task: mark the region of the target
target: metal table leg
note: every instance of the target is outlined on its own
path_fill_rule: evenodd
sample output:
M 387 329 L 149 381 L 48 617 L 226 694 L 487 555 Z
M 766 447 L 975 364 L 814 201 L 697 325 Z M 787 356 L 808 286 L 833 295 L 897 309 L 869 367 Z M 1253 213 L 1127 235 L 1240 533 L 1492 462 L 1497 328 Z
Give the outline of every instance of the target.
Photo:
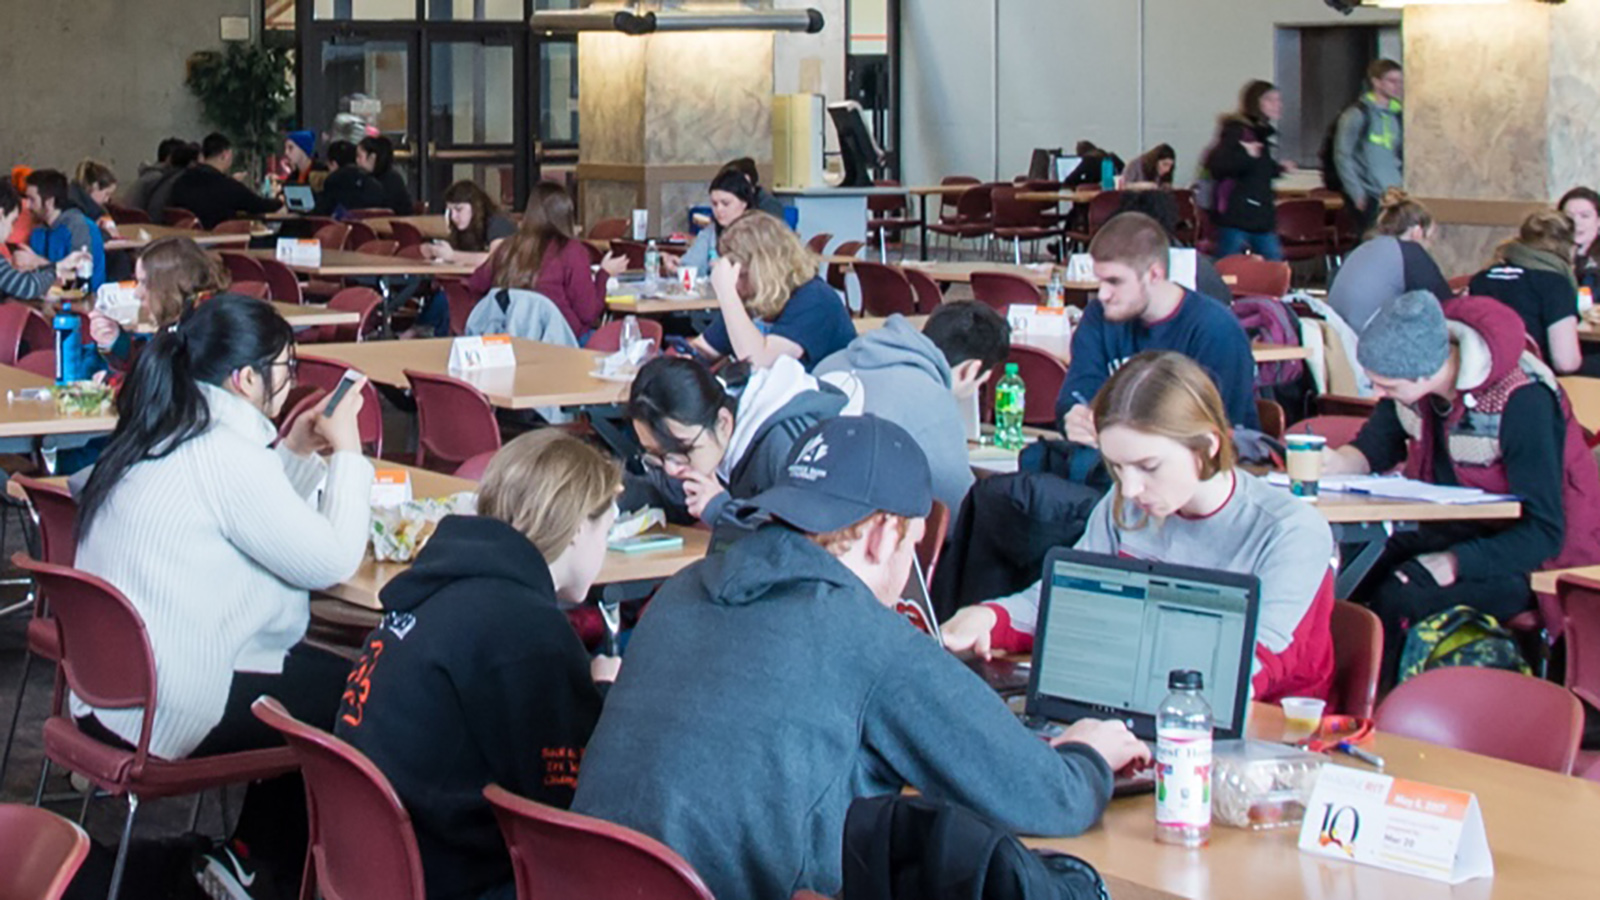
M 1358 523 L 1335 523 L 1331 527 L 1337 545 L 1353 544 L 1360 548 L 1352 557 L 1342 558 L 1335 584 L 1335 596 L 1340 599 L 1349 599 L 1382 555 L 1388 540 L 1396 531 L 1415 530 L 1416 523 L 1374 522 Z
M 921 259 L 925 260 L 929 259 L 928 230 L 928 222 L 927 209 L 929 194 L 925 192 L 920 195 L 920 237 Z

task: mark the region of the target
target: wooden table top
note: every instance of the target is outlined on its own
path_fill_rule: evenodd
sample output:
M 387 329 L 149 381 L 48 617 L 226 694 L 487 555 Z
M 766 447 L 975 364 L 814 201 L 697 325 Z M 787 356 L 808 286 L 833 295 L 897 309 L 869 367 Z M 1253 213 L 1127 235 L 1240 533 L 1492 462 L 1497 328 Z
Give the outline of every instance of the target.
M 354 324 L 360 321 L 359 312 L 331 309 L 325 306 L 312 304 L 295 304 L 273 301 L 272 305 L 292 327 L 303 327 L 326 325 Z
M 1315 505 L 1331 524 L 1350 524 L 1391 521 L 1422 522 L 1515 519 L 1521 516 L 1521 506 L 1519 501 L 1503 501 L 1474 504 L 1448 504 L 1386 498 L 1373 496 L 1334 492 L 1322 492 Z
M 1049 191 L 1020 191 L 1015 195 L 1017 200 L 1032 202 L 1061 203 L 1086 203 L 1092 200 L 1102 191 L 1097 187 L 1092 189 L 1088 188 L 1080 188 L 1073 190 Z
M 1024 345 L 1050 353 L 1065 363 L 1070 363 L 1070 335 L 1049 335 L 1029 333 L 1014 337 L 1013 344 Z M 1252 355 L 1257 363 L 1302 359 L 1309 358 L 1309 348 L 1297 345 L 1282 345 L 1257 341 L 1252 343 Z M 854 319 L 857 334 L 863 334 L 881 327 L 888 320 L 883 317 L 863 317 Z M 905 317 L 918 330 L 923 328 L 928 318 L 925 314 Z
M 105 241 L 105 249 L 109 251 L 141 248 L 158 239 L 169 237 L 186 237 L 203 246 L 245 245 L 251 240 L 252 234 L 215 234 L 207 231 L 152 224 L 130 224 L 118 226 L 119 237 Z M 262 234 L 268 233 L 263 229 Z
M 54 387 L 54 380 L 12 366 L 0 366 L 0 433 L 0 437 L 30 437 L 50 435 L 96 433 L 110 432 L 115 429 L 117 420 L 114 413 L 94 416 L 64 416 L 57 413 L 54 399 L 34 400 L 12 399 L 11 392 L 24 389 Z
M 339 278 L 343 277 L 425 275 L 460 277 L 471 275 L 477 266 L 460 263 L 446 263 L 376 255 L 343 250 L 334 251 L 324 250 L 320 265 L 286 264 L 295 272 L 322 278 Z M 247 255 L 260 259 L 276 259 L 276 251 L 272 249 L 245 250 Z
M 1590 565 L 1570 568 L 1538 571 L 1531 574 L 1531 585 L 1534 592 L 1542 594 L 1555 594 L 1557 581 L 1563 576 L 1570 575 L 1593 579 L 1600 579 L 1600 565 Z
M 990 262 L 929 262 L 907 261 L 901 267 L 916 269 L 937 282 L 946 283 L 970 283 L 973 274 L 979 272 L 995 272 L 1021 276 L 1042 287 L 1048 284 L 1054 267 L 1048 265 L 1032 266 Z M 1063 281 L 1067 290 L 1082 291 L 1096 291 L 1099 286 L 1098 281 L 1070 281 Z M 857 260 L 851 258 L 844 257 L 836 259 L 845 265 Z
M 1197 851 L 1159 844 L 1153 840 L 1153 794 L 1113 800 L 1098 827 L 1075 839 L 1027 839 L 1028 845 L 1078 854 L 1109 877 L 1186 898 L 1313 897 L 1319 900 L 1429 900 L 1591 896 L 1600 882 L 1600 855 L 1593 853 L 1593 836 L 1600 833 L 1600 784 L 1380 732 L 1370 749 L 1387 761 L 1385 773 L 1477 794 L 1494 860 L 1495 875 L 1453 887 L 1411 876 L 1304 854 L 1297 851 L 1298 827 L 1257 833 L 1214 824 L 1209 846 Z M 1280 708 L 1254 704 L 1248 730 L 1253 737 L 1272 741 L 1282 737 L 1283 717 Z M 1330 762 L 1359 769 L 1363 764 L 1335 754 Z
M 1580 316 L 1577 330 L 1581 342 L 1600 342 L 1600 324 L 1587 316 Z
M 390 224 L 397 221 L 411 225 L 419 230 L 426 239 L 447 239 L 449 235 L 449 227 L 443 213 L 433 214 L 364 218 L 363 223 L 371 227 L 382 237 L 392 237 L 392 230 Z
M 718 302 L 715 296 L 681 297 L 662 296 L 658 292 L 653 295 L 636 297 L 629 295 L 615 295 L 606 297 L 606 305 L 609 310 L 616 313 L 645 316 L 668 315 L 676 313 L 714 310 L 718 309 Z
M 512 339 L 517 366 L 464 372 L 449 372 L 448 365 L 452 337 L 415 340 L 319 344 L 313 349 L 316 356 L 338 360 L 364 373 L 374 382 L 399 387 L 408 386 L 402 370 L 409 369 L 461 378 L 479 388 L 496 407 L 511 409 L 609 404 L 625 402 L 629 388 L 628 384 L 603 380 L 590 375 L 605 354 L 517 338 Z

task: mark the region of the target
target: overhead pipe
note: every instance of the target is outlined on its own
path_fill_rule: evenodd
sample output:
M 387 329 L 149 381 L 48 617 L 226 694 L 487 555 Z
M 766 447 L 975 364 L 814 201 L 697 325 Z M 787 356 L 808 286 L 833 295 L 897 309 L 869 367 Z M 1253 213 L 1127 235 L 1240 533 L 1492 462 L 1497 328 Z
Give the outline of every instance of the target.
M 713 31 L 720 30 L 803 32 L 813 34 L 821 32 L 826 24 L 823 14 L 817 9 L 797 10 L 744 10 L 725 12 L 700 11 L 636 13 L 628 10 L 590 11 L 541 10 L 532 14 L 528 22 L 532 28 L 549 33 L 568 33 L 602 31 L 614 31 L 632 35 L 644 35 L 661 32 Z

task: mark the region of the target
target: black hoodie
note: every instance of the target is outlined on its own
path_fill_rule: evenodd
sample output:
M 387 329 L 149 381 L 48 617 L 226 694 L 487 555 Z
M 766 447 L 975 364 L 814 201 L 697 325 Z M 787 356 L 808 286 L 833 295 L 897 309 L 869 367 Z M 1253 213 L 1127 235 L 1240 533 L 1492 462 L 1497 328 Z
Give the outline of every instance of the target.
M 574 794 L 579 760 L 600 713 L 602 696 L 590 677 L 588 657 L 557 602 L 548 567 L 535 547 L 509 524 L 485 517 L 451 516 L 444 519 L 411 568 L 388 584 L 380 595 L 388 614 L 369 637 L 350 677 L 335 732 L 367 755 L 390 780 L 412 817 L 420 849 L 429 899 L 472 898 L 512 878 L 509 856 L 482 788 L 491 783 L 542 803 L 567 808 Z
M 1223 182 L 1231 182 L 1226 187 L 1226 201 L 1219 195 L 1218 202 L 1223 207 L 1216 215 L 1217 225 L 1254 233 L 1267 233 L 1276 231 L 1276 212 L 1273 182 L 1283 170 L 1275 158 L 1275 130 L 1270 123 L 1234 116 L 1224 121 L 1219 140 L 1207 163 L 1210 173 L 1217 182 L 1220 191 L 1224 191 Z M 1261 143 L 1262 148 L 1258 156 L 1251 156 L 1242 144 L 1247 142 Z

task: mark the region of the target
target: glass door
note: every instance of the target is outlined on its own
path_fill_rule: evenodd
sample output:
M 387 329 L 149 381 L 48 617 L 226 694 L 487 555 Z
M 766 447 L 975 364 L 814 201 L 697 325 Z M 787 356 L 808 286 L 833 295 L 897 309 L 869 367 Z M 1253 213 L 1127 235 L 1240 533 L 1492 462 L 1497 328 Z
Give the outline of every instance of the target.
M 458 180 L 472 180 L 480 186 L 505 210 L 521 208 L 529 186 L 526 166 L 520 163 L 530 158 L 523 85 L 525 35 L 508 30 L 494 35 L 454 36 L 431 34 L 427 39 L 427 116 L 425 140 L 427 155 L 427 196 L 436 202 L 448 186 Z
M 538 124 L 538 140 L 534 147 L 536 178 L 570 184 L 574 181 L 579 154 L 578 50 L 576 37 L 569 35 L 536 37 L 538 64 L 535 74 Z
M 415 31 L 380 27 L 344 28 L 320 35 L 311 45 L 311 58 L 305 61 L 305 76 L 301 80 L 302 99 L 306 117 L 302 127 L 336 138 L 359 139 L 359 133 L 374 128 L 389 138 L 396 148 L 394 164 L 420 199 L 418 154 L 420 123 L 416 70 L 419 55 Z

